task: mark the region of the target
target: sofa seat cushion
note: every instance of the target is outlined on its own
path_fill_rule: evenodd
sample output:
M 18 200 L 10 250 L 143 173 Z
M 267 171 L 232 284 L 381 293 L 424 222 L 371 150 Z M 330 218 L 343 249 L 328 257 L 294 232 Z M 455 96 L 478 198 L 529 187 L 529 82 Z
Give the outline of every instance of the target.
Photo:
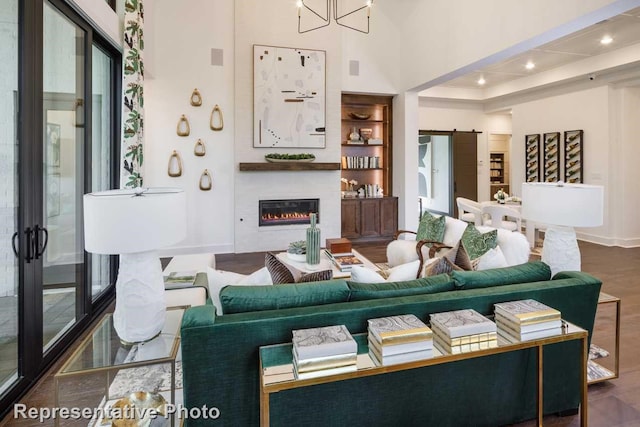
M 228 314 L 310 306 L 345 302 L 349 300 L 350 291 L 345 280 L 331 280 L 327 281 L 293 284 L 281 284 L 277 286 L 227 286 L 220 291 L 220 299 L 224 315 Z
M 378 283 L 362 283 L 349 281 L 348 285 L 351 291 L 350 301 L 357 301 L 384 298 L 436 293 L 450 291 L 455 289 L 454 285 L 450 277 L 446 274 L 439 275 L 407 281 Z
M 454 282 L 456 289 L 472 289 L 532 282 L 545 281 L 550 280 L 551 276 L 551 271 L 548 265 L 540 261 L 535 261 L 513 266 L 480 271 L 453 271 L 450 276 Z

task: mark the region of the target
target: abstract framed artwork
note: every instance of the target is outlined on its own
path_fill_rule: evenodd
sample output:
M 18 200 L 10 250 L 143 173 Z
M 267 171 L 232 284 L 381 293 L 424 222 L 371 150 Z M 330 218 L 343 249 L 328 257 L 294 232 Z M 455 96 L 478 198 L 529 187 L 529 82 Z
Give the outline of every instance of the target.
M 564 131 L 564 181 L 568 183 L 583 183 L 583 134 L 583 130 Z
M 59 124 L 51 123 L 46 123 L 46 163 L 48 166 L 56 168 L 60 166 L 60 139 L 61 127 Z
M 253 146 L 268 148 L 282 147 L 287 148 L 325 148 L 325 139 L 326 97 L 325 93 L 326 77 L 326 51 L 257 45 L 253 45 L 254 74 L 254 135 Z
M 526 175 L 526 182 L 536 182 L 540 181 L 540 163 L 539 159 L 540 145 L 540 134 L 531 134 L 525 136 L 525 155 L 526 163 L 525 167 Z
M 552 132 L 550 133 L 545 133 L 543 137 L 544 151 L 544 159 L 543 164 L 544 168 L 543 175 L 543 182 L 556 182 L 561 179 L 560 170 L 560 154 L 561 150 L 560 141 L 560 132 Z

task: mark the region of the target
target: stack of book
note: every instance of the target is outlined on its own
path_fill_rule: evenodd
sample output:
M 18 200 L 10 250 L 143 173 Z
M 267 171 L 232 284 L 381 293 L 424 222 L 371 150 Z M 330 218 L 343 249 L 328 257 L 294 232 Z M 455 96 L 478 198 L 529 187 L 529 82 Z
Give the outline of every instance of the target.
M 333 253 L 327 250 L 326 249 L 326 254 L 333 264 L 342 272 L 347 272 L 351 270 L 354 266 L 363 265 L 363 262 L 358 258 L 352 252 L 338 253 Z
M 296 330 L 292 331 L 294 373 L 298 379 L 306 379 L 355 371 L 357 367 L 356 363 L 357 357 L 357 343 L 344 325 Z
M 562 326 L 561 313 L 557 310 L 531 299 L 495 304 L 495 318 L 498 329 L 499 336 L 508 342 L 517 342 L 537 339 L 560 334 L 562 333 Z
M 414 315 L 409 314 L 368 320 L 368 337 L 369 357 L 378 365 L 391 365 L 429 358 L 433 357 L 433 342 L 431 329 Z
M 430 317 L 431 325 L 434 335 L 434 346 L 443 354 L 456 354 L 497 347 L 497 331 L 496 324 L 484 316 L 472 309 L 454 311 L 432 314 Z

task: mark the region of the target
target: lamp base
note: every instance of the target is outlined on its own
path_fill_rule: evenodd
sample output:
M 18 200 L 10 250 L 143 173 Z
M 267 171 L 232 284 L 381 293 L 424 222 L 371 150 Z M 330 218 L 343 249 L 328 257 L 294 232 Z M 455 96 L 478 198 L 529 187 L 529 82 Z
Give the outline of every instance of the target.
M 115 329 L 122 342 L 137 343 L 147 341 L 157 336 L 161 331 L 165 323 L 166 309 L 164 290 L 164 284 L 160 261 L 155 250 L 132 254 L 121 254 L 118 276 L 116 283 L 116 307 L 113 316 Z
M 581 259 L 575 231 L 572 227 L 565 227 L 549 226 L 546 231 L 543 244 L 542 261 L 549 265 L 551 269 L 552 276 L 561 271 L 581 271 Z

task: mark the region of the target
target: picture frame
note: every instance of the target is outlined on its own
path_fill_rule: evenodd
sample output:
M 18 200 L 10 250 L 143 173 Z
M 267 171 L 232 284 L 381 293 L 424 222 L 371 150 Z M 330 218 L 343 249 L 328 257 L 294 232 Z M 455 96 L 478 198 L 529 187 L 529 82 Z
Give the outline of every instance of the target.
M 564 181 L 567 183 L 583 183 L 583 130 L 564 131 Z
M 51 123 L 46 123 L 46 154 L 45 152 L 46 160 L 46 164 L 51 167 L 55 168 L 60 167 L 60 137 L 61 127 L 59 124 Z
M 253 45 L 254 81 L 254 114 L 253 121 L 254 129 L 253 148 L 326 148 L 326 51 L 317 50 L 259 45 Z
M 525 182 L 540 182 L 540 134 L 530 134 L 525 136 Z
M 55 217 L 60 215 L 60 185 L 61 177 L 60 173 L 47 173 L 46 180 L 46 184 L 45 189 L 46 193 L 46 210 L 47 218 Z
M 543 164 L 544 168 L 543 173 L 543 182 L 558 182 L 561 178 L 560 169 L 561 153 L 560 132 L 551 132 L 549 133 L 544 133 L 543 140 L 544 147 Z

